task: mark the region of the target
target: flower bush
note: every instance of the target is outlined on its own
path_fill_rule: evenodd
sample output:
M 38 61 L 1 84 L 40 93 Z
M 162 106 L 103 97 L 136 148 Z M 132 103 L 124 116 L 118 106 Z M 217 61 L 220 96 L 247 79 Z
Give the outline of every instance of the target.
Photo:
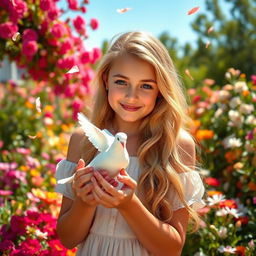
M 12 0 L 0 0 L 0 60 L 6 55 L 10 60 L 15 61 L 20 68 L 27 68 L 24 77 L 31 78 L 37 81 L 44 81 L 47 86 L 52 88 L 56 94 L 60 94 L 66 97 L 72 97 L 75 95 L 80 98 L 84 95 L 90 92 L 90 88 L 89 83 L 93 75 L 92 67 L 101 55 L 100 49 L 94 48 L 90 51 L 84 46 L 84 41 L 88 36 L 88 26 L 93 30 L 98 28 L 99 24 L 98 19 L 92 18 L 88 24 L 83 16 L 86 11 L 85 5 L 89 1 L 84 1 L 80 7 L 77 0 L 67 0 L 68 9 L 82 14 L 72 19 L 67 17 L 65 21 L 60 18 L 67 15 L 64 10 L 58 8 L 57 1 L 43 0 L 36 1 Z M 66 73 L 75 65 L 80 71 L 74 74 Z
M 204 81 L 204 85 L 197 89 L 193 88 L 188 91 L 191 97 L 191 102 L 190 113 L 194 121 L 191 131 L 194 135 L 202 152 L 202 164 L 205 169 L 201 170 L 207 189 L 207 206 L 200 211 L 202 218 L 201 227 L 197 233 L 188 238 L 185 255 L 227 255 L 231 254 L 242 255 L 255 255 L 256 203 L 256 87 L 255 76 L 252 76 L 251 81 L 247 83 L 245 75 L 240 73 L 240 71 L 230 68 L 226 74 L 227 84 L 221 87 L 214 84 L 214 81 L 208 79 Z

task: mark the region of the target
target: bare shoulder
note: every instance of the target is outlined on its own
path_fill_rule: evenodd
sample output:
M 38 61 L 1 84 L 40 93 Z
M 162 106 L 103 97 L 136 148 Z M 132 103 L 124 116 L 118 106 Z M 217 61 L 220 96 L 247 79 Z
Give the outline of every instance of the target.
M 82 147 L 82 143 L 80 143 L 84 140 L 85 136 L 83 131 L 81 127 L 75 129 L 71 136 L 68 147 L 67 160 L 71 161 L 72 162 L 78 162 L 78 161 L 81 157 Z
M 193 138 L 188 132 L 183 129 L 181 129 L 181 130 L 178 137 L 178 149 L 181 159 L 181 160 L 185 165 L 190 166 L 194 166 L 195 164 L 195 143 Z

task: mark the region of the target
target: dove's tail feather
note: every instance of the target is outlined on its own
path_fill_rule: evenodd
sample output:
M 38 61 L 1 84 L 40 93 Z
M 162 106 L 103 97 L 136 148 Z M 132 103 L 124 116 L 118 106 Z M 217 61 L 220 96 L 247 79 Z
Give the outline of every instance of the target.
M 72 175 L 72 176 L 67 178 L 61 179 L 57 181 L 57 184 L 61 184 L 70 183 L 73 181 L 74 177 L 74 175 Z

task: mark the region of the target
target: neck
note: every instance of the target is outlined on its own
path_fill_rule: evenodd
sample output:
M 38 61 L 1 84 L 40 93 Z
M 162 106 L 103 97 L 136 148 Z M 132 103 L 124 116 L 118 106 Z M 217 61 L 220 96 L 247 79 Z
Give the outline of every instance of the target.
M 119 132 L 123 132 L 127 134 L 128 137 L 135 137 L 139 135 L 139 127 L 140 123 L 136 122 L 118 122 L 117 120 L 113 120 L 113 121 L 114 122 L 110 123 L 110 127 L 111 133 L 115 134 Z

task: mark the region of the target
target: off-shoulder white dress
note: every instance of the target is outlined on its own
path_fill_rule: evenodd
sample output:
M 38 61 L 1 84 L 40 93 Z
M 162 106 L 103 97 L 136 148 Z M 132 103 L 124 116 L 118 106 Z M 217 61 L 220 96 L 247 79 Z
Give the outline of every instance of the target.
M 143 246 L 136 237 L 132 230 L 130 228 L 121 214 L 114 208 L 110 209 L 102 206 L 97 206 L 95 218 L 89 234 L 86 240 L 80 244 L 79 243 L 77 254 L 79 256 L 146 256 L 151 255 Z M 188 205 L 192 205 L 194 209 L 202 208 L 205 205 L 202 199 L 204 192 L 204 187 L 201 179 L 197 171 L 195 171 L 179 174 L 181 182 L 184 186 L 185 192 L 185 198 Z M 66 160 L 62 160 L 57 164 L 56 175 L 56 179 L 58 180 L 72 175 L 77 164 Z M 128 167 L 126 170 L 133 179 L 138 180 L 140 169 L 137 157 L 130 157 L 130 162 Z M 69 184 L 57 185 L 55 191 L 60 193 L 73 200 L 74 196 L 70 182 Z M 172 200 L 173 209 L 176 210 L 184 207 L 178 198 L 174 191 L 170 191 L 170 197 Z

